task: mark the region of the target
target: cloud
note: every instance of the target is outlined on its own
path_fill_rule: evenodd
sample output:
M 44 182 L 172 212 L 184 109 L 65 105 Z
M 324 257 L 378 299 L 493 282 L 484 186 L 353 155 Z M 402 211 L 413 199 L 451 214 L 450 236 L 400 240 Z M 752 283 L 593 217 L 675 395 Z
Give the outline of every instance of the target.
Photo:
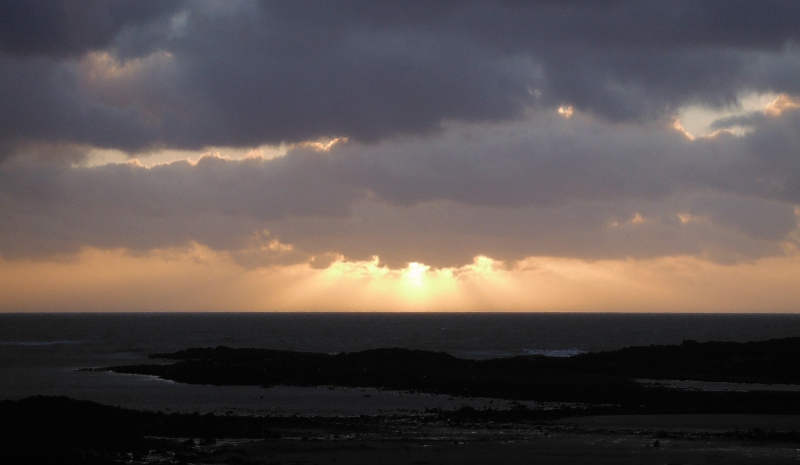
M 28 56 L 32 55 L 61 57 L 78 56 L 87 51 L 99 49 L 109 46 L 112 40 L 126 28 L 135 28 L 159 17 L 175 11 L 182 2 L 171 0 L 155 2 L 141 2 L 134 0 L 112 0 L 108 1 L 76 0 L 49 0 L 39 1 L 9 0 L 0 5 L 0 51 L 19 56 Z
M 403 136 L 420 136 L 438 133 L 453 123 L 499 122 L 524 119 L 532 109 L 553 109 L 565 105 L 613 122 L 658 121 L 687 105 L 700 104 L 715 107 L 736 103 L 744 91 L 798 93 L 797 23 L 800 19 L 800 6 L 786 1 L 739 2 L 704 1 L 442 2 L 405 2 L 401 9 L 391 3 L 335 2 L 239 2 L 5 2 L 0 27 L 0 97 L 5 101 L 0 136 L 4 159 L 20 151 L 20 144 L 35 142 L 88 145 L 140 153 L 160 148 L 201 149 L 206 146 L 257 146 L 345 136 L 368 144 Z
M 202 157 L 195 163 L 180 161 L 148 168 L 134 163 L 112 164 L 86 168 L 72 168 L 68 166 L 12 166 L 0 171 L 0 210 L 6 218 L 7 237 L 0 246 L 7 254 L 36 254 L 78 249 L 87 244 L 111 248 L 126 247 L 137 249 L 159 248 L 195 240 L 221 248 L 237 248 L 256 231 L 262 231 L 264 222 L 289 215 L 325 217 L 348 214 L 353 193 L 326 174 L 327 163 L 310 150 L 289 158 L 228 160 L 211 155 Z
M 798 171 L 800 112 L 790 107 L 778 116 L 766 118 L 745 135 L 720 134 L 691 141 L 664 122 L 619 126 L 577 113 L 567 120 L 554 113 L 531 115 L 528 120 L 494 125 L 453 124 L 441 134 L 376 143 L 340 142 L 321 150 L 313 144 L 290 146 L 284 156 L 268 159 L 257 157 L 234 160 L 208 154 L 195 162 L 177 161 L 147 168 L 132 162 L 91 167 L 28 164 L 8 165 L 0 170 L 0 210 L 4 219 L 0 228 L 0 253 L 7 257 L 39 256 L 77 250 L 85 246 L 150 250 L 197 242 L 218 250 L 233 251 L 238 262 L 252 266 L 302 262 L 340 254 L 349 259 L 368 260 L 375 254 L 395 269 L 415 260 L 437 267 L 460 266 L 479 255 L 512 262 L 531 256 L 558 256 L 584 259 L 643 258 L 681 254 L 700 255 L 716 261 L 734 262 L 783 253 L 797 227 Z
M 122 250 L 85 249 L 68 261 L 52 262 L 0 259 L 0 308 L 21 311 L 100 311 L 369 311 L 566 311 L 665 312 L 684 311 L 707 312 L 796 312 L 800 287 L 797 278 L 798 256 L 770 258 L 733 265 L 719 265 L 692 257 L 673 257 L 645 260 L 586 261 L 545 257 L 530 258 L 508 270 L 483 257 L 456 269 L 432 270 L 416 265 L 393 271 L 371 261 L 337 262 L 326 269 L 314 269 L 306 265 L 253 269 L 242 268 L 227 254 L 194 244 L 184 248 L 154 250 L 144 254 L 132 254 Z
M 576 203 L 558 208 L 526 208 L 504 209 L 472 207 L 445 202 L 427 203 L 412 208 L 394 209 L 374 203 L 358 204 L 352 217 L 321 221 L 308 218 L 283 220 L 272 225 L 273 233 L 312 255 L 335 251 L 350 259 L 365 260 L 376 254 L 391 268 L 400 268 L 415 260 L 436 267 L 460 266 L 471 261 L 477 254 L 512 263 L 529 256 L 556 256 L 586 260 L 660 257 L 681 254 L 702 256 L 709 260 L 728 263 L 784 253 L 784 245 L 797 228 L 797 218 L 791 206 L 770 202 L 753 202 L 745 199 L 713 196 L 671 198 L 663 202 L 612 203 L 608 202 Z M 746 217 L 747 208 L 736 209 L 741 204 L 760 208 L 758 217 Z M 725 217 L 726 209 L 737 211 L 735 218 Z M 723 203 L 722 213 L 708 207 Z
M 79 83 L 72 67 L 47 58 L 9 59 L 0 59 L 0 86 L 4 101 L 4 110 L 0 115 L 0 147 L 7 150 L 0 155 L 0 160 L 14 154 L 26 155 L 29 148 L 38 144 L 87 145 L 101 147 L 115 147 L 130 150 L 142 147 L 153 140 L 153 130 L 142 117 L 142 112 L 135 108 L 117 108 L 89 98 Z
M 728 265 L 790 254 L 797 248 L 800 195 L 800 95 L 799 3 L 775 0 L 762 2 L 680 1 L 405 2 L 402 8 L 382 2 L 241 2 L 5 2 L 0 21 L 0 245 L 0 256 L 12 261 L 45 260 L 90 249 L 135 254 L 199 246 L 249 270 L 311 266 L 323 270 L 380 259 L 374 266 L 395 274 L 415 261 L 436 271 L 470 266 L 478 255 L 501 261 L 509 269 L 533 256 L 569 260 L 647 260 L 686 255 Z M 686 107 L 734 108 L 746 94 L 781 94 L 766 111 L 727 116 L 711 124 L 716 133 L 692 139 L 675 129 L 676 117 Z M 89 167 L 88 154 L 102 150 L 145 159 L 149 153 L 202 153 L 213 146 L 245 152 L 256 147 L 283 147 L 272 158 L 208 156 L 145 166 L 133 162 Z

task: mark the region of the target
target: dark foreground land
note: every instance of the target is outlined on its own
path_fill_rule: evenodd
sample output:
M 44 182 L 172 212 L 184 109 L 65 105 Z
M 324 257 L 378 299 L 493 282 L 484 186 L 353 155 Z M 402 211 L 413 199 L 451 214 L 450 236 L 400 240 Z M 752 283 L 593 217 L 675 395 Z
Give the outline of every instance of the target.
M 800 414 L 800 392 L 753 391 L 749 392 L 687 391 L 636 383 L 635 379 L 694 380 L 714 382 L 800 384 L 800 337 L 745 343 L 684 341 L 682 345 L 631 347 L 615 351 L 583 354 L 567 358 L 524 356 L 486 360 L 459 359 L 446 353 L 392 348 L 333 355 L 263 349 L 193 348 L 173 353 L 155 354 L 150 357 L 175 361 L 170 364 L 116 366 L 99 369 L 121 373 L 152 375 L 183 383 L 217 385 L 274 385 L 367 387 L 468 397 L 479 397 L 579 404 L 583 414 L 705 413 Z
M 800 416 L 740 415 L 655 415 L 576 417 L 548 420 L 507 411 L 503 421 L 488 421 L 465 412 L 434 412 L 419 416 L 374 416 L 349 418 L 247 417 L 142 412 L 60 397 L 31 397 L 20 401 L 0 401 L 0 464 L 48 463 L 69 464 L 153 463 L 244 464 L 531 464 L 796 464 L 800 456 Z
M 586 354 L 565 359 L 527 357 L 487 360 L 462 360 L 444 353 L 398 349 L 382 349 L 335 355 L 254 349 L 202 348 L 152 356 L 173 363 L 103 368 L 113 372 L 155 375 L 180 382 L 222 385 L 273 385 L 370 387 L 463 396 L 556 402 L 554 409 L 532 409 L 520 404 L 508 410 L 463 408 L 450 411 L 434 409 L 418 415 L 335 417 L 202 415 L 136 411 L 59 397 L 39 397 L 0 402 L 0 463 L 248 463 L 281 464 L 442 463 L 641 464 L 740 463 L 781 464 L 800 463 L 800 392 L 756 391 L 696 391 L 671 389 L 634 382 L 635 378 L 799 384 L 800 337 L 751 343 L 687 342 L 676 346 L 633 347 L 617 351 Z

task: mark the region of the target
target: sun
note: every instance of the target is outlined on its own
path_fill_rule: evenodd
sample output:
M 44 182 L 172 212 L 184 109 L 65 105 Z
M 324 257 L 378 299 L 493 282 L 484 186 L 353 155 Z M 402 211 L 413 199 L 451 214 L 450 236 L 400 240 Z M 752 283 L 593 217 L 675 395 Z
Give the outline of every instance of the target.
M 403 273 L 403 276 L 406 283 L 415 287 L 423 287 L 426 283 L 426 275 L 430 267 L 418 262 L 411 262 Z

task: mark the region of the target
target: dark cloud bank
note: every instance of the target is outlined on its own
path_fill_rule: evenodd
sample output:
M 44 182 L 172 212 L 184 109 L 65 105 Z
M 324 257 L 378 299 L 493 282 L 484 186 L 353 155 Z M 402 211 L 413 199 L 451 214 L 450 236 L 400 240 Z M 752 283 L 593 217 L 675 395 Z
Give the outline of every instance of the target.
M 792 1 L 728 1 L 416 2 L 189 2 L 47 2 L 5 1 L 0 31 L 4 107 L 1 137 L 7 142 L 23 139 L 48 139 L 138 150 L 156 146 L 188 147 L 256 145 L 345 135 L 368 142 L 395 135 L 437 132 L 443 121 L 498 121 L 519 117 L 530 107 L 551 108 L 565 103 L 615 121 L 655 119 L 693 101 L 717 106 L 735 101 L 741 90 L 796 92 L 800 83 L 797 45 L 800 5 Z M 72 65 L 86 53 L 105 51 L 123 62 L 165 51 L 172 59 L 128 84 L 126 104 L 100 99 L 80 87 Z M 157 105 L 152 101 L 161 93 L 168 94 Z
M 778 253 L 798 225 L 793 205 L 800 203 L 800 114 L 791 109 L 778 116 L 754 114 L 717 121 L 716 128 L 745 125 L 751 133 L 690 141 L 668 127 L 677 109 L 694 103 L 712 108 L 735 104 L 744 92 L 800 93 L 800 3 L 792 1 L 586 1 L 332 2 L 4 2 L 0 7 L 0 158 L 0 253 L 7 257 L 37 256 L 76 250 L 85 245 L 142 249 L 179 245 L 193 239 L 220 249 L 241 249 L 276 238 L 297 245 L 292 260 L 332 252 L 365 259 L 376 253 L 393 264 L 416 260 L 438 265 L 461 264 L 480 252 L 504 260 L 535 254 L 596 258 L 693 253 L 728 261 Z M 133 154 L 166 148 L 243 147 L 339 137 L 350 139 L 325 153 L 297 146 L 281 159 L 230 161 L 206 157 L 195 165 L 179 162 L 147 169 L 129 165 L 71 168 L 87 147 L 116 148 Z M 556 117 L 554 109 L 571 104 L 577 113 L 571 120 Z

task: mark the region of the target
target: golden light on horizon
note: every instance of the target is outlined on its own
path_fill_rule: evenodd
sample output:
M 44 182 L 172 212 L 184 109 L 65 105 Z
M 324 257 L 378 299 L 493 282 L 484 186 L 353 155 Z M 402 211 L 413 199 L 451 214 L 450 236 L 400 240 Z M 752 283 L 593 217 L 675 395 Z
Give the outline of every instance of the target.
M 228 254 L 195 244 L 191 248 L 170 249 L 141 253 L 113 250 L 88 249 L 57 262 L 29 260 L 0 260 L 0 307 L 5 311 L 560 311 L 661 311 L 787 312 L 800 310 L 800 283 L 796 278 L 800 265 L 799 253 L 734 264 L 713 263 L 697 257 L 681 256 L 642 260 L 585 260 L 549 257 L 531 257 L 510 265 L 480 255 L 467 266 L 435 269 L 418 262 L 396 270 L 380 264 L 378 256 L 369 261 L 338 260 L 322 270 L 306 264 L 249 268 L 241 266 Z

